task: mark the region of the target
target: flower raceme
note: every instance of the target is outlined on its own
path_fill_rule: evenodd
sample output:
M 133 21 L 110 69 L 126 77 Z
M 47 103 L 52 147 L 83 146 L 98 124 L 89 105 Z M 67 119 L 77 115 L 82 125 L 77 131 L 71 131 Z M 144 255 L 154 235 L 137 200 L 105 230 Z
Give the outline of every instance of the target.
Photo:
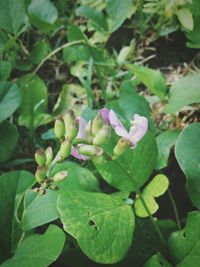
M 118 157 L 128 148 L 134 149 L 139 141 L 143 138 L 146 133 L 148 129 L 148 121 L 145 117 L 135 114 L 131 122 L 132 126 L 128 132 L 119 119 L 114 111 L 106 108 L 102 108 L 99 112 L 93 122 L 89 121 L 88 123 L 82 118 L 78 116 L 79 126 L 79 130 L 76 139 L 84 140 L 88 140 L 88 144 L 84 144 L 80 143 L 72 148 L 71 155 L 78 159 L 83 160 L 87 160 L 91 157 L 94 157 L 95 153 L 99 156 L 101 156 L 103 152 L 99 146 L 105 143 L 108 139 L 111 133 L 111 126 L 117 135 L 121 137 L 118 142 L 113 151 L 114 155 L 113 159 Z

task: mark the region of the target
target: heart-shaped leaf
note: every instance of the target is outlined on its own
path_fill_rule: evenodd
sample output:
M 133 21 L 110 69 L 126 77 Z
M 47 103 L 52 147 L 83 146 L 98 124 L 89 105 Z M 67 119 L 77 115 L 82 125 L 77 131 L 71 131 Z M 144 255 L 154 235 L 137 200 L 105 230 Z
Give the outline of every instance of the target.
M 0 215 L 1 213 L 0 220 L 0 248 L 1 246 L 0 255 L 0 261 L 9 257 L 13 247 L 14 247 L 15 237 L 15 230 L 16 224 L 17 210 L 25 191 L 33 185 L 35 181 L 35 177 L 31 173 L 24 171 L 15 171 L 7 173 L 0 176 L 0 186 L 1 190 L 0 191 Z
M 178 267 L 199 266 L 200 260 L 200 233 L 199 229 L 200 221 L 200 212 L 194 211 L 196 212 L 190 212 L 187 217 L 186 225 L 184 229 L 180 231 L 174 232 L 169 238 L 168 242 L 169 246 L 170 254 L 176 266 Z
M 132 242 L 132 237 L 135 223 L 134 222 L 134 215 L 131 206 L 126 203 L 124 199 L 127 199 L 127 194 L 118 194 L 108 195 L 101 193 L 92 193 L 80 191 L 62 191 L 58 199 L 58 210 L 65 230 L 70 234 L 77 239 L 79 246 L 88 257 L 97 262 L 110 264 L 121 260 L 126 254 Z
M 26 267 L 30 266 L 45 267 L 49 266 L 51 263 L 55 261 L 60 254 L 63 248 L 65 240 L 65 236 L 63 231 L 55 225 L 50 225 L 46 232 L 42 235 L 35 234 L 28 237 L 24 240 L 16 250 L 13 257 L 1 265 L 1 267 L 16 267 L 14 266 Z
M 190 198 L 194 205 L 199 209 L 200 209 L 200 157 L 200 123 L 194 123 L 185 128 L 181 133 L 177 141 L 175 148 L 175 154 L 177 159 L 180 166 L 187 178 L 187 181 L 186 188 Z

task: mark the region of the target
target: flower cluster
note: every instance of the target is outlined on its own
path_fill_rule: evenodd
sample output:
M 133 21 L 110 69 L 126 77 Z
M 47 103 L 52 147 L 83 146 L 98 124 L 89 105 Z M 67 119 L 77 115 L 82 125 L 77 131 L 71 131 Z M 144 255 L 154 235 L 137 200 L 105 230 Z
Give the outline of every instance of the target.
M 53 152 L 51 147 L 48 147 L 45 151 L 41 150 L 36 151 L 35 158 L 38 165 L 36 173 L 36 178 L 40 186 L 39 190 L 43 192 L 48 188 L 52 188 L 52 183 L 60 182 L 67 177 L 67 172 L 60 172 L 52 177 L 51 172 L 56 163 L 64 160 L 70 155 L 80 160 L 86 161 L 90 159 L 97 163 L 104 163 L 106 160 L 102 146 L 110 139 L 112 128 L 116 135 L 120 137 L 113 151 L 112 159 L 116 159 L 124 153 L 128 148 L 133 149 L 137 146 L 138 142 L 144 137 L 148 129 L 148 119 L 137 114 L 133 118 L 129 131 L 124 127 L 114 111 L 106 108 L 102 108 L 94 119 L 87 122 L 81 117 L 76 118 L 73 111 L 69 110 L 64 114 L 56 119 L 54 129 L 56 138 L 60 140 L 60 149 L 53 160 Z

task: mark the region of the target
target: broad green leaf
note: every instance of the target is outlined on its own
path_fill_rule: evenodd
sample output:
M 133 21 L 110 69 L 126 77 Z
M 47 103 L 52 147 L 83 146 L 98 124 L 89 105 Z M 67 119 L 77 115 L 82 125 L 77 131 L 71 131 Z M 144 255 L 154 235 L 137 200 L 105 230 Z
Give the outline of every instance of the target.
M 0 9 L 0 22 L 1 28 L 2 28 L 6 31 L 11 32 L 9 33 L 15 34 L 18 32 L 24 21 L 25 15 L 25 1 L 23 0 L 5 0 L 7 1 L 1 0 L 0 3 L 1 8 Z
M 1 267 L 14 267 L 18 266 L 23 267 L 35 266 L 40 267 L 46 267 L 56 260 L 60 254 L 63 248 L 65 240 L 65 236 L 63 231 L 59 227 L 55 225 L 50 225 L 46 231 L 43 235 L 36 234 L 28 237 L 24 240 L 16 250 L 13 257 L 1 265 Z
M 184 77 L 175 82 L 170 89 L 170 93 L 167 107 L 165 108 L 165 112 L 168 113 L 173 113 L 179 111 L 186 106 L 187 106 L 194 103 L 199 103 L 200 101 L 200 74 L 198 71 L 197 73 L 190 75 Z
M 35 75 L 33 76 L 28 74 L 28 75 L 23 76 L 18 80 L 18 84 L 19 84 L 22 96 L 22 102 L 20 106 L 20 111 L 19 124 L 31 129 L 35 128 L 50 121 L 51 117 L 47 114 L 46 115 L 47 109 L 47 99 L 48 95 L 47 88 L 43 81 L 37 76 Z
M 60 171 L 67 170 L 68 174 L 67 179 L 63 180 L 65 181 L 59 183 L 59 187 L 63 189 L 72 190 L 81 190 L 95 192 L 99 191 L 99 183 L 97 178 L 93 175 L 91 171 L 89 171 L 86 167 L 82 167 L 78 164 L 73 162 L 67 161 L 63 162 L 65 163 L 60 163 L 55 166 L 52 172 L 52 176 L 56 174 L 56 173 Z
M 57 205 L 56 207 L 57 198 L 59 191 L 47 190 L 45 195 L 41 196 L 31 191 L 27 191 L 25 198 L 24 205 L 24 209 L 22 217 L 21 226 L 25 232 L 36 227 L 47 223 L 57 219 L 58 218 Z M 52 172 L 52 177 L 58 172 L 63 170 L 67 170 L 68 174 L 67 179 L 59 183 L 58 185 L 60 189 L 77 190 L 91 191 L 95 192 L 100 191 L 98 181 L 96 177 L 87 169 L 80 166 L 80 165 L 73 162 L 64 162 L 56 165 Z
M 149 215 L 148 211 L 149 211 L 151 215 L 155 213 L 158 209 L 159 207 L 155 199 L 156 198 L 164 194 L 168 188 L 169 184 L 168 178 L 165 175 L 159 174 L 158 175 L 157 174 L 144 189 L 141 195 L 141 198 L 139 195 L 135 202 L 134 206 L 135 212 L 139 217 L 148 217 Z
M 194 24 L 193 17 L 191 11 L 187 8 L 180 8 L 182 9 L 178 9 L 177 14 L 177 16 L 179 20 L 182 25 L 182 26 L 191 31 L 193 30 Z
M 17 143 L 19 135 L 18 132 L 17 127 L 13 124 L 12 124 L 7 121 L 6 121 L 0 124 L 0 162 L 3 162 L 9 159 L 12 155 L 14 149 Z
M 103 31 L 103 32 L 108 30 L 108 26 L 105 17 L 102 12 L 96 9 L 91 8 L 86 6 L 80 6 L 77 10 L 77 15 L 85 17 L 90 20 L 95 29 L 99 31 Z
M 180 166 L 187 178 L 187 181 L 186 188 L 190 198 L 194 205 L 199 209 L 200 209 L 200 197 L 199 199 L 200 191 L 200 141 L 199 143 L 200 137 L 200 123 L 194 123 L 185 128 L 180 134 L 175 147 L 175 151 L 176 159 L 177 159 Z
M 127 67 L 130 71 L 134 73 L 134 74 L 150 91 L 154 94 L 158 96 L 161 100 L 165 98 L 167 88 L 166 87 L 166 83 L 164 78 L 160 71 L 137 65 L 132 65 L 127 65 Z
M 20 203 L 25 191 L 33 185 L 35 181 L 35 177 L 31 173 L 24 171 L 15 171 L 9 172 L 4 174 L 0 176 L 0 200 L 1 198 L 0 205 L 0 215 L 1 213 L 0 220 L 0 248 L 1 246 L 0 255 L 0 261 L 9 257 L 11 252 L 14 245 L 16 222 L 16 215 L 17 209 Z
M 4 121 L 6 119 L 12 115 L 14 111 L 18 108 L 21 102 L 21 93 L 19 88 L 16 84 L 12 84 L 7 82 L 0 82 L 0 122 Z
M 107 3 L 106 10 L 108 14 L 111 21 L 110 31 L 113 32 L 117 30 L 126 19 L 131 17 L 131 15 L 135 12 L 136 8 L 132 0 L 123 0 L 125 1 L 118 0 L 112 1 L 114 0 L 108 0 Z
M 157 144 L 158 148 L 158 155 L 156 167 L 157 170 L 164 168 L 167 166 L 168 160 L 170 153 L 171 148 L 175 145 L 177 139 L 180 132 L 178 129 L 174 129 L 176 130 L 168 130 L 163 132 L 156 137 Z
M 169 238 L 168 242 L 170 254 L 173 260 L 173 263 L 178 267 L 180 267 L 199 266 L 200 260 L 200 227 L 199 229 L 200 221 L 200 213 L 196 211 L 188 213 L 188 214 L 185 228 L 180 231 L 174 232 Z
M 129 149 L 116 160 L 109 160 L 103 164 L 95 164 L 97 169 L 105 180 L 110 184 L 118 189 L 126 191 L 131 192 L 135 191 L 142 186 L 151 174 L 155 166 L 157 155 L 157 149 L 155 139 L 153 135 L 149 132 L 139 143 L 135 149 Z M 109 142 L 109 144 L 105 145 L 105 150 L 108 155 L 111 155 L 113 149 L 117 142 L 113 137 Z
M 65 230 L 70 234 L 77 239 L 79 246 L 88 257 L 97 262 L 111 264 L 120 261 L 126 254 L 132 242 L 132 237 L 134 229 L 134 215 L 131 206 L 125 203 L 125 199 L 127 198 L 127 194 L 118 194 L 108 195 L 101 193 L 91 193 L 80 191 L 66 191 L 61 193 L 58 199 L 58 210 Z
M 9 78 L 11 73 L 12 67 L 11 63 L 8 61 L 1 61 L 0 64 L 0 79 L 1 81 L 5 81 Z
M 21 226 L 22 227 L 24 231 L 29 231 L 29 230 L 39 226 L 50 222 L 57 219 L 58 218 L 58 214 L 56 204 L 58 193 L 57 191 L 47 190 L 46 194 L 42 196 L 41 196 L 36 193 L 32 191 L 27 191 L 26 195 L 25 196 L 25 204 L 22 217 Z M 30 198 L 31 200 L 28 199 Z
M 31 22 L 42 31 L 48 31 L 52 29 L 53 29 L 54 24 L 56 21 L 58 17 L 58 12 L 56 8 L 50 0 L 32 0 L 29 6 L 28 7 L 28 13 L 30 17 Z
M 73 110 L 77 116 L 81 114 L 82 111 L 86 108 L 88 103 L 87 98 L 87 93 L 85 88 L 79 85 L 75 84 L 67 84 L 63 86 L 62 90 L 59 95 L 57 102 L 54 108 L 54 112 L 59 114 L 60 113 L 67 109 L 73 109 Z
M 120 88 L 119 106 L 116 112 L 118 112 L 119 107 L 120 109 L 120 115 L 130 122 L 133 118 L 134 114 L 139 114 L 139 115 L 147 117 L 149 122 L 149 129 L 153 129 L 152 121 L 150 113 L 150 109 L 149 104 L 144 97 L 137 94 L 136 89 L 136 88 L 133 82 L 129 81 L 123 81 Z
M 42 41 L 40 42 L 38 42 L 34 48 L 32 50 L 30 54 L 30 56 L 29 60 L 30 60 L 32 64 L 39 64 L 42 60 L 48 53 L 49 49 L 49 45 L 46 42 Z
M 165 258 L 160 255 L 154 254 L 156 255 L 154 255 L 142 266 L 145 267 L 172 267 L 172 266 Z

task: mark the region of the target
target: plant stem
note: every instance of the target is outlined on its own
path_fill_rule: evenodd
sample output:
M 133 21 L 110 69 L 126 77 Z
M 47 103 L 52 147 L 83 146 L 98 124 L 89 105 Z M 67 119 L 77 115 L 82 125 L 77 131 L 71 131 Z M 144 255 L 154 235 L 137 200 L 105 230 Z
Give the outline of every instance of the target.
M 65 48 L 78 44 L 84 43 L 84 40 L 76 40 L 78 41 L 74 41 L 64 44 L 51 52 L 45 57 L 35 69 L 32 73 L 33 76 L 39 69 L 40 69 L 42 65 L 54 55 Z
M 150 219 L 155 229 L 155 230 L 157 233 L 163 245 L 166 246 L 165 238 L 164 237 L 159 227 L 151 214 L 145 201 L 140 190 L 138 189 L 136 192 L 138 195 L 143 205 L 146 210 L 146 212 L 147 212 Z
M 170 189 L 167 190 L 168 194 L 168 195 L 172 205 L 175 217 L 177 225 L 179 229 L 180 231 L 181 229 L 181 224 L 180 222 L 178 210 L 176 204 L 172 193 Z

